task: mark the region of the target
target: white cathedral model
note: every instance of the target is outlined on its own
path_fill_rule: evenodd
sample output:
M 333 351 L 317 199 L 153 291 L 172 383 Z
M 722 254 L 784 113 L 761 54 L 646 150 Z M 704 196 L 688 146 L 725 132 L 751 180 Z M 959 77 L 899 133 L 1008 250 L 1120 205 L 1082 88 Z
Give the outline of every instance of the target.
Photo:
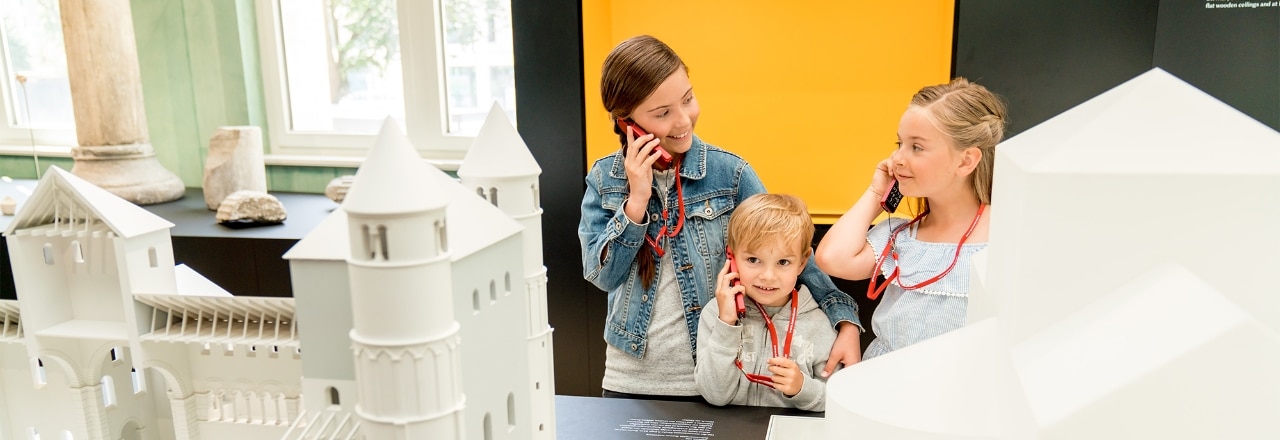
M 185 266 L 174 266 L 168 222 L 62 170 L 51 167 L 5 232 L 19 300 L 0 300 L 0 440 L 127 439 L 555 439 L 552 333 L 547 321 L 546 272 L 542 260 L 539 167 L 504 114 L 495 106 L 458 172 L 461 184 L 423 160 L 389 118 L 341 206 L 287 253 L 295 298 L 234 297 Z

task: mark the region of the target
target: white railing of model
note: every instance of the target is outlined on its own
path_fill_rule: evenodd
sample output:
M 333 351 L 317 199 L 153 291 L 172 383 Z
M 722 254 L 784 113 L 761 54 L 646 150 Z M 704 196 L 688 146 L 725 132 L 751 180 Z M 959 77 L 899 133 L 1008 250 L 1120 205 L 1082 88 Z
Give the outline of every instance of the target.
M 17 300 L 0 300 L 0 342 L 21 342 L 23 337 L 19 306 Z
M 134 299 L 153 307 L 150 319 L 151 332 L 141 336 L 141 340 L 192 343 L 209 343 L 271 346 L 298 348 L 297 326 L 294 320 L 295 303 L 293 298 L 249 297 L 216 297 L 179 295 L 135 294 Z
M 305 409 L 299 415 L 282 438 L 284 440 L 351 440 L 358 434 L 360 425 L 359 421 L 353 417 L 351 413 L 343 410 L 337 406 L 333 406 L 313 416 L 308 419 Z

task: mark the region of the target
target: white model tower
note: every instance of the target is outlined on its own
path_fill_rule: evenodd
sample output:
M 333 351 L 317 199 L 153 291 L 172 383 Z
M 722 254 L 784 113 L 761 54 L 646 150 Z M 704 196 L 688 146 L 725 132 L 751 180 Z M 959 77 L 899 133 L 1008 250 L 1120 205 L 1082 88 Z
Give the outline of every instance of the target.
M 342 205 L 348 216 L 350 255 L 347 260 L 351 290 L 352 326 L 351 337 L 359 395 L 355 410 L 361 421 L 361 437 L 371 439 L 463 439 L 463 397 L 460 371 L 459 326 L 454 316 L 450 263 L 446 225 L 446 199 L 424 163 L 389 117 L 372 151 L 358 171 L 355 180 Z
M 477 195 L 488 201 L 523 226 L 524 272 L 525 294 L 528 302 L 526 327 L 530 368 L 528 389 L 532 411 L 531 430 L 533 439 L 554 439 L 554 367 L 552 330 L 548 321 L 547 298 L 547 271 L 543 261 L 539 175 L 542 170 L 499 105 L 495 103 L 474 143 L 457 173 L 465 187 L 474 189 Z

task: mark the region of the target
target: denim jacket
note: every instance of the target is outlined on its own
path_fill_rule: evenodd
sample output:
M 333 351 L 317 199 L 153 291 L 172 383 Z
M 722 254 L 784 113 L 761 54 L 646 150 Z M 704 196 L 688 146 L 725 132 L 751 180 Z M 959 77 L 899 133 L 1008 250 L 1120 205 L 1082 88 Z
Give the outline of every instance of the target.
M 584 278 L 609 294 L 604 336 L 607 343 L 638 358 L 644 356 L 657 281 L 645 290 L 637 272 L 636 257 L 638 252 L 654 252 L 645 243 L 645 236 L 655 237 L 661 228 L 663 203 L 659 198 L 665 196 L 671 222 L 678 218 L 676 193 L 664 194 L 655 183 L 644 222 L 637 224 L 626 217 L 623 208 L 630 193 L 621 151 L 595 161 L 587 177 L 578 232 L 582 251 Z M 701 307 L 714 297 L 715 279 L 724 264 L 727 229 L 730 214 L 741 201 L 754 194 L 766 192 L 762 182 L 747 162 L 735 154 L 706 143 L 696 136 L 680 167 L 686 219 L 681 232 L 670 240 L 665 252 L 671 252 L 689 334 L 691 352 L 696 353 L 697 330 Z M 819 270 L 811 256 L 800 278 L 801 283 L 810 287 L 813 296 L 834 325 L 842 321 L 849 321 L 861 327 L 853 298 L 836 288 L 829 276 Z

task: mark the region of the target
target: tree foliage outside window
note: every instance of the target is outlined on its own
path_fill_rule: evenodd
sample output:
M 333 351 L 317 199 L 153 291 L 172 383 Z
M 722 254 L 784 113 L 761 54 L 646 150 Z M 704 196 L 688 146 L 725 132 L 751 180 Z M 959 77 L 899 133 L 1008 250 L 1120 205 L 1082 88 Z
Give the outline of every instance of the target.
M 58 0 L 5 0 L 0 2 L 5 61 L 0 70 L 4 74 L 5 92 L 10 98 L 7 114 L 11 125 L 17 127 L 50 128 L 71 129 L 74 124 Z
M 330 42 L 332 59 L 330 65 L 331 95 L 334 103 L 338 103 L 352 91 L 352 73 L 367 69 L 374 75 L 385 76 L 386 71 L 399 56 L 399 37 L 394 0 L 330 0 Z

